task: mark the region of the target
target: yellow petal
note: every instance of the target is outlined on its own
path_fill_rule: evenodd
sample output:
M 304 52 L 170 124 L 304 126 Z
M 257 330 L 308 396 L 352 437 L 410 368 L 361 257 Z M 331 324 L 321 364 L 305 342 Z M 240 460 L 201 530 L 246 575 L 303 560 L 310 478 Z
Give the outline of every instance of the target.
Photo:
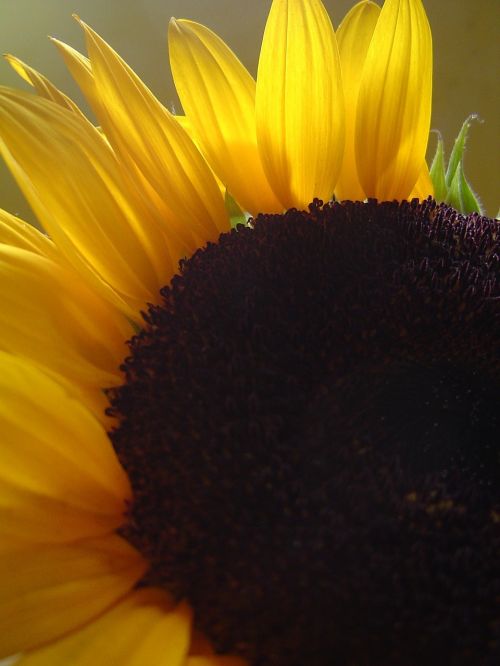
M 192 124 L 189 120 L 185 115 L 176 114 L 172 116 L 180 125 L 185 131 L 200 151 L 201 149 L 199 143 L 198 136 L 196 135 Z M 226 187 L 215 173 L 210 165 L 208 165 L 216 182 L 219 189 L 221 195 L 223 199 L 225 199 L 226 193 Z
M 0 243 L 1 243 L 28 250 L 49 258 L 60 260 L 60 255 L 54 243 L 44 234 L 39 231 L 30 224 L 0 208 Z
M 193 135 L 193 129 L 192 125 L 186 116 L 184 115 L 175 114 L 173 117 L 189 135 L 192 139 L 194 141 L 195 141 L 195 137 Z
M 176 271 L 179 258 L 189 256 L 205 242 L 204 236 L 195 233 L 194 225 L 186 224 L 184 220 L 179 220 L 169 207 L 169 202 L 156 191 L 135 163 L 128 159 L 123 171 L 124 177 L 128 182 L 131 194 L 133 193 L 147 205 L 150 214 L 165 232 L 167 244 L 172 261 L 171 271 L 167 282 Z M 53 38 L 51 39 L 61 54 L 70 72 L 99 118 L 107 117 L 107 110 L 102 103 L 95 81 L 90 60 L 67 44 Z M 175 119 L 193 140 L 192 128 L 188 128 L 185 118 L 174 115 Z
M 25 656 L 18 662 L 18 666 L 121 666 L 184 666 L 191 628 L 191 614 L 186 604 L 182 603 L 174 607 L 168 596 L 163 592 L 150 588 L 146 588 L 132 593 L 123 601 L 106 613 L 83 628 L 61 639 L 54 644 L 43 647 Z
M 62 57 L 69 71 L 93 109 L 98 108 L 99 102 L 98 96 L 90 61 L 88 58 L 69 45 L 55 38 L 50 37 L 51 42 L 55 45 Z M 100 133 L 103 139 L 108 141 L 101 127 L 97 126 L 96 128 Z
M 416 182 L 424 161 L 430 126 L 432 86 L 432 39 L 429 25 L 421 0 L 386 0 L 380 14 L 366 57 L 358 98 L 356 122 L 356 156 L 359 178 L 366 195 L 381 200 L 406 199 Z
M 52 241 L 44 234 L 39 231 L 30 224 L 0 208 L 0 244 L 5 244 L 35 253 L 52 260 L 70 270 L 71 268 Z M 108 432 L 115 424 L 115 420 L 104 413 L 109 403 L 100 386 L 90 387 L 69 382 L 67 386 L 68 390 L 87 406 L 94 415 L 105 427 Z M 124 325 L 122 332 L 122 336 L 130 336 L 133 331 Z M 63 383 L 68 380 L 58 375 L 57 381 Z M 119 318 L 120 323 L 124 324 L 123 320 Z M 51 370 L 52 375 L 58 374 Z
M 50 373 L 56 380 L 65 387 L 69 394 L 73 396 L 91 412 L 96 419 L 103 425 L 104 429 L 108 432 L 117 425 L 117 420 L 115 416 L 110 416 L 105 413 L 109 405 L 109 401 L 103 390 L 96 387 L 85 387 L 80 384 L 65 380 L 66 379 L 59 375 L 55 376 L 51 371 Z
M 11 66 L 24 80 L 35 88 L 37 94 L 81 116 L 83 115 L 77 105 L 67 96 L 63 93 L 55 86 L 43 75 L 16 57 L 7 53 L 4 57 Z
M 107 298 L 123 309 L 128 315 L 138 318 L 138 312 L 149 302 L 157 302 L 159 290 L 170 278 L 174 269 L 160 229 L 139 211 L 130 197 L 115 156 L 100 134 L 89 122 L 42 98 L 2 88 L 0 92 L 0 148 L 11 170 L 41 223 L 73 265 Z
M 173 232 L 195 235 L 204 242 L 216 239 L 221 231 L 227 229 L 229 224 L 218 186 L 207 164 L 185 131 L 170 113 L 165 109 L 136 75 L 106 42 L 82 22 L 99 102 L 95 110 L 108 139 L 124 165 L 128 165 L 132 172 L 137 169 L 171 213 L 168 217 L 168 223 L 176 226 Z
M 72 76 L 93 108 L 97 106 L 97 96 L 94 79 L 90 62 L 88 58 L 69 45 L 55 38 L 50 37 L 51 42 L 56 46 Z
M 355 155 L 355 124 L 357 100 L 363 67 L 367 52 L 380 11 L 380 7 L 370 0 L 363 0 L 352 8 L 344 18 L 337 31 L 337 38 L 342 68 L 343 85 L 346 111 L 346 140 L 345 149 L 341 172 L 335 190 L 335 195 L 338 200 L 364 200 L 366 196 L 358 179 Z
M 265 171 L 271 185 L 284 207 L 305 208 L 315 196 L 327 201 L 332 197 L 340 169 L 344 147 L 344 108 L 338 47 L 330 20 L 320 0 L 274 0 L 267 21 L 259 60 L 256 95 L 257 139 Z
M 81 541 L 65 545 L 36 545 L 29 549 L 3 550 L 0 554 L 0 625 L 2 629 L 0 636 L 0 657 L 36 647 L 78 628 L 110 607 L 126 594 L 141 577 L 145 570 L 145 564 L 137 552 L 121 538 L 113 535 L 105 538 Z
M 132 327 L 119 312 L 89 289 L 77 274 L 70 272 L 52 260 L 24 249 L 0 244 L 0 349 L 28 357 L 58 373 L 87 387 L 104 388 L 119 383 L 122 378 L 118 367 L 127 353 L 126 340 L 131 337 Z
M 410 199 L 417 198 L 421 200 L 425 200 L 428 196 L 434 196 L 434 187 L 430 175 L 429 168 L 426 161 L 420 171 L 417 181 L 413 188 L 412 192 L 408 198 Z
M 119 464 L 104 429 L 89 412 L 62 387 L 40 369 L 25 359 L 0 352 L 0 495 L 0 540 L 4 545 L 12 539 L 36 543 L 63 542 L 110 533 L 123 524 L 127 500 L 132 496 L 127 476 Z
M 263 170 L 257 145 L 255 125 L 255 82 L 243 65 L 221 39 L 206 27 L 190 21 L 172 19 L 169 28 L 169 49 L 171 66 L 176 88 L 182 104 L 197 137 L 197 142 L 214 171 L 241 207 L 254 215 L 260 212 L 280 212 L 283 208 L 270 188 Z

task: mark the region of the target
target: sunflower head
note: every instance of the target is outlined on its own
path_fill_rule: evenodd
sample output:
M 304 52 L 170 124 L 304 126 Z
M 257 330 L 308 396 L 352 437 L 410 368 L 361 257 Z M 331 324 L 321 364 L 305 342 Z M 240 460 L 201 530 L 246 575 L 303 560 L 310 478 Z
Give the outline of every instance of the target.
M 420 0 L 386 0 L 382 8 L 368 0 L 355 4 L 336 32 L 320 0 L 272 0 L 255 80 L 221 39 L 197 22 L 172 19 L 169 29 L 169 57 L 185 116 L 172 115 L 110 46 L 82 20 L 88 56 L 53 40 L 98 118 L 97 127 L 41 73 L 10 55 L 8 61 L 37 94 L 0 89 L 0 150 L 47 233 L 42 233 L 0 210 L 0 656 L 21 652 L 20 666 L 119 664 L 125 666 L 349 666 L 489 663 L 498 649 L 499 532 L 498 455 L 500 364 L 498 355 L 500 223 L 480 216 L 463 172 L 464 127 L 445 170 L 441 143 L 430 172 L 425 161 L 431 111 L 432 47 L 429 25 Z
M 446 206 L 371 203 L 313 206 L 308 211 L 256 217 L 251 228 L 240 226 L 181 265 L 181 275 L 162 291 L 163 303 L 150 309 L 144 330 L 130 342 L 130 354 L 123 367 L 126 383 L 109 394 L 113 414 L 121 423 L 109 436 L 133 486 L 134 497 L 124 534 L 151 562 L 146 584 L 164 586 L 191 601 L 201 625 L 221 652 L 240 652 L 254 664 L 280 666 L 372 663 L 409 664 L 431 663 L 447 644 L 450 659 L 458 659 L 487 637 L 494 596 L 482 596 L 495 569 L 496 493 L 499 365 L 494 343 L 499 333 L 493 283 L 498 270 L 498 224 L 479 218 L 460 219 Z

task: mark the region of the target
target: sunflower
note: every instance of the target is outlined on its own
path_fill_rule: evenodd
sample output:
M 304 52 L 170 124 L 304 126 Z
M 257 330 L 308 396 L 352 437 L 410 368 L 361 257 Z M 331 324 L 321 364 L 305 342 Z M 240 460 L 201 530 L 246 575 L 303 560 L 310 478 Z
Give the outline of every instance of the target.
M 425 159 L 431 108 L 431 36 L 421 0 L 387 0 L 382 8 L 366 0 L 351 9 L 335 34 L 320 0 L 274 0 L 266 26 L 256 82 L 217 35 L 193 21 L 172 20 L 169 31 L 170 61 L 185 116 L 172 116 L 104 40 L 82 21 L 89 57 L 53 40 L 98 118 L 98 128 L 40 73 L 11 55 L 6 58 L 38 94 L 0 89 L 0 148 L 46 234 L 4 211 L 0 212 L 0 426 L 0 657 L 20 653 L 21 666 L 113 665 L 120 666 L 314 666 L 376 664 L 486 663 L 498 649 L 498 454 L 499 224 L 476 213 L 466 216 L 431 199 L 433 189 Z M 246 222 L 232 228 L 228 207 Z

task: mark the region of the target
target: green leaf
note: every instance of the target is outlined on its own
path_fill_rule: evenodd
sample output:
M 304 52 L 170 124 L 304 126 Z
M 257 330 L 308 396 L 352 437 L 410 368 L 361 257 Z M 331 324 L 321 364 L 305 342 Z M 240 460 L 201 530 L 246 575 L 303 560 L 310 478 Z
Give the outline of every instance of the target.
M 444 146 L 441 133 L 437 131 L 438 138 L 436 150 L 430 169 L 430 175 L 434 188 L 434 198 L 438 201 L 444 201 L 447 196 L 447 187 L 445 179 L 445 171 Z

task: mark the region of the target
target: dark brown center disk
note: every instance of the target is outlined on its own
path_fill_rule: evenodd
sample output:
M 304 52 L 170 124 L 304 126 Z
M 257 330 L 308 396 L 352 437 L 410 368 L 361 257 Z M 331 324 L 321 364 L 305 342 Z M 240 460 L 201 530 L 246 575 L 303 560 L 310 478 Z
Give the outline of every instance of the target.
M 229 232 L 182 264 L 180 274 L 162 292 L 162 304 L 148 309 L 143 330 L 130 342 L 130 356 L 123 365 L 125 385 L 110 392 L 111 410 L 121 422 L 110 438 L 132 482 L 134 497 L 124 534 L 152 563 L 143 584 L 163 586 L 192 603 L 197 621 L 221 653 L 239 653 L 257 666 L 361 666 L 494 665 L 499 654 L 500 541 L 499 537 L 500 335 L 500 224 L 476 215 L 465 217 L 434 203 L 369 203 L 312 204 L 310 211 L 256 217 L 251 226 Z

